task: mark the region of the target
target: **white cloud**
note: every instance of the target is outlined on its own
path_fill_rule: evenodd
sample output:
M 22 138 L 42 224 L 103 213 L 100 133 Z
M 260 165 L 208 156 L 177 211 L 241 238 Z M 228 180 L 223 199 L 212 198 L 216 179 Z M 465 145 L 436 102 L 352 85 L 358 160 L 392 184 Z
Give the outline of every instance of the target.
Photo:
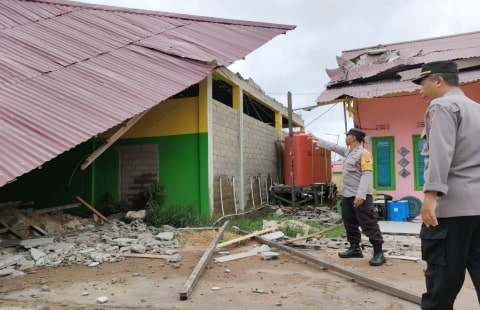
M 270 95 L 286 105 L 286 92 L 291 91 L 294 108 L 314 105 L 317 97 L 325 88 L 328 78 L 325 69 L 337 67 L 335 56 L 341 55 L 341 51 L 385 44 L 476 31 L 480 30 L 480 20 L 478 16 L 478 0 L 438 0 L 434 2 L 414 0 L 371 0 L 367 1 L 349 0 L 248 0 L 236 1 L 214 0 L 190 0 L 186 1 L 174 0 L 86 0 L 84 2 L 169 12 L 295 25 L 296 29 L 274 39 L 230 67 L 234 71 L 239 71 L 244 78 L 252 78 Z M 338 137 L 331 134 L 339 134 L 343 143 L 345 130 L 341 105 L 338 105 L 319 118 L 330 106 L 317 108 L 309 112 L 301 112 L 309 131 L 320 137 L 336 142 Z

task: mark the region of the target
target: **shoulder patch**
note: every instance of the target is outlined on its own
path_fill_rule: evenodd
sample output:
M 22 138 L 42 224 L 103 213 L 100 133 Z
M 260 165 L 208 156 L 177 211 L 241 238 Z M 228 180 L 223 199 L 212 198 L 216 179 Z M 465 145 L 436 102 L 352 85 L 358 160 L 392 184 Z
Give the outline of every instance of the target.
M 363 151 L 361 155 L 361 170 L 364 171 L 372 171 L 373 169 L 373 165 L 372 158 L 371 154 L 367 151 Z

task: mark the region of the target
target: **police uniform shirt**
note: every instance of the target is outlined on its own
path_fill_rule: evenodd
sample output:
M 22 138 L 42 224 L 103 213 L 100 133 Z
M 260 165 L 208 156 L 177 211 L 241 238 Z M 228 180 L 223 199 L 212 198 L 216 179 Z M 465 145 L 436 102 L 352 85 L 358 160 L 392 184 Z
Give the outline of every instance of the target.
M 480 166 L 480 150 L 478 137 L 480 133 L 480 105 L 467 97 L 457 88 L 448 92 L 443 96 L 432 100 L 425 114 L 425 127 L 421 135 L 424 140 L 422 153 L 425 157 L 424 184 L 424 191 L 436 191 L 439 197 L 437 201 L 436 216 L 440 218 L 445 217 L 450 217 L 480 215 Z
M 373 163 L 371 154 L 361 146 L 351 150 L 350 148 L 341 146 L 325 140 L 319 139 L 318 146 L 328 149 L 346 158 L 343 163 L 343 186 L 342 197 L 356 197 L 365 200 L 367 194 L 372 195 L 373 191 L 372 169 Z

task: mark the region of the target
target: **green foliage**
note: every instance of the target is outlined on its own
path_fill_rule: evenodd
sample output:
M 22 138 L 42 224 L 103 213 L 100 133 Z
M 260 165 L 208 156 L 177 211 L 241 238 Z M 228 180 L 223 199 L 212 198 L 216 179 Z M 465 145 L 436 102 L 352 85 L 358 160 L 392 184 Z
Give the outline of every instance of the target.
M 239 216 L 241 217 L 237 217 L 230 219 L 229 224 L 230 227 L 234 227 L 233 226 L 237 227 L 242 230 L 250 232 L 261 230 L 263 226 L 263 222 L 261 218 L 253 219 L 243 216 Z
M 280 229 L 285 235 L 289 237 L 294 238 L 298 236 L 302 236 L 306 233 L 305 232 L 302 226 L 294 224 L 287 223 L 283 224 Z M 308 234 L 311 232 L 309 231 L 307 234 Z
M 157 183 L 153 184 L 152 184 L 147 188 L 145 189 L 144 194 L 146 201 L 146 208 L 157 206 L 163 206 L 164 203 L 166 199 L 166 195 L 164 187 Z
M 115 201 L 115 200 L 111 194 L 107 193 L 103 195 L 102 195 L 100 199 L 103 207 L 107 215 L 113 214 L 121 212 L 127 212 L 128 208 L 127 204 L 121 201 Z
M 162 225 L 169 225 L 175 227 L 196 227 L 207 226 L 209 225 L 208 220 L 202 218 L 195 209 L 194 205 L 188 204 L 178 204 L 174 205 L 164 206 L 159 206 L 151 205 L 147 207 L 145 220 L 147 224 L 152 225 L 158 227 Z
M 146 206 L 146 213 L 145 222 L 150 225 L 158 227 L 162 225 L 169 225 L 175 227 L 192 227 L 205 226 L 209 224 L 208 221 L 200 216 L 194 205 L 188 204 L 165 205 L 166 197 L 164 187 L 158 184 L 155 184 L 148 187 L 145 191 L 145 198 L 147 199 Z
M 269 221 L 274 220 L 281 226 L 280 229 L 286 236 L 294 238 L 299 235 L 302 236 L 306 233 L 303 226 L 295 222 L 290 222 L 290 218 L 280 218 L 274 215 L 273 211 L 269 213 L 264 212 L 261 214 L 251 214 L 238 216 L 230 219 L 229 226 L 231 227 L 235 226 L 242 230 L 250 232 L 259 231 L 263 229 L 263 220 Z M 324 233 L 321 237 L 330 238 L 336 238 L 345 237 L 346 233 L 343 225 L 338 225 L 337 227 Z M 307 234 L 312 234 L 329 228 L 317 221 L 309 220 L 304 222 L 306 225 L 311 226 Z
M 341 238 L 346 237 L 346 232 L 344 226 L 345 225 L 338 225 L 337 227 L 324 233 L 322 236 L 322 237 L 327 238 Z

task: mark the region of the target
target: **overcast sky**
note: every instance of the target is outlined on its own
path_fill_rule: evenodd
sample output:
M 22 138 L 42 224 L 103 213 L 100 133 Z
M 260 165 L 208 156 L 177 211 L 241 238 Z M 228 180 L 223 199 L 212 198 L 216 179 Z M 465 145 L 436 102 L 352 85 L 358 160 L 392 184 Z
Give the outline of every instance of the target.
M 476 31 L 480 31 L 480 2 L 476 0 L 442 0 L 432 1 L 408 0 L 236 0 L 83 0 L 93 3 L 159 11 L 293 25 L 298 26 L 284 35 L 278 36 L 228 68 L 235 72 L 239 72 L 244 78 L 252 78 L 270 96 L 287 105 L 287 92 L 291 90 L 293 107 L 297 108 L 315 105 L 316 98 L 324 89 L 329 79 L 324 69 L 337 67 L 336 56 L 340 56 L 342 51 L 398 42 Z M 305 121 L 306 130 L 321 138 L 344 144 L 344 124 L 341 104 L 316 108 L 309 112 L 298 112 Z

